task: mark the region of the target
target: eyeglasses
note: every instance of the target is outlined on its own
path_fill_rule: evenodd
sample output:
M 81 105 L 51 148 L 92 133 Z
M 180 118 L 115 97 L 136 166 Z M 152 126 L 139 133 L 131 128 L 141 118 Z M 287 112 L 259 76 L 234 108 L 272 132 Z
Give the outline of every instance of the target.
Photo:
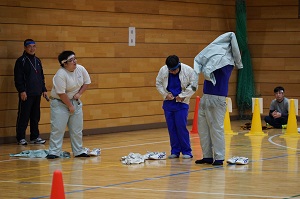
M 70 58 L 72 59 L 67 60 L 67 62 L 73 62 L 78 60 L 74 57 Z

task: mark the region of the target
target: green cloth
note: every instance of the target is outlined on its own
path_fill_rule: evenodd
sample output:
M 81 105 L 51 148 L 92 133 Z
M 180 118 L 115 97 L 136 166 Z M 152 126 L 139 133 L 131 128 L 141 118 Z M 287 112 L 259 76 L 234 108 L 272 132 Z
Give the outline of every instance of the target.
M 250 52 L 248 47 L 247 28 L 246 5 L 245 0 L 236 0 L 236 35 L 242 56 L 243 69 L 238 71 L 237 90 L 236 99 L 240 117 L 243 118 L 244 114 L 246 110 L 252 110 L 252 99 L 255 95 L 255 89 L 254 76 Z
M 10 154 L 10 157 L 19 157 L 36 158 L 44 158 L 49 154 L 49 150 L 45 150 L 41 149 L 39 150 L 27 150 L 20 152 L 22 153 L 14 154 Z M 60 153 L 60 157 L 63 158 L 70 158 L 70 153 L 65 151 L 63 151 Z

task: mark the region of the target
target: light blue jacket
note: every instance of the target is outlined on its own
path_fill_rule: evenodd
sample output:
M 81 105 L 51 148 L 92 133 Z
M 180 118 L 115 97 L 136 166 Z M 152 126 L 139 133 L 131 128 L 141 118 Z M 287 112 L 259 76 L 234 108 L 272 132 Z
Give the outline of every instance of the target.
M 202 71 L 205 79 L 211 81 L 215 86 L 216 80 L 212 72 L 227 65 L 235 65 L 239 69 L 243 68 L 240 52 L 235 33 L 231 32 L 228 32 L 223 34 L 218 37 L 211 43 L 200 52 L 194 59 L 194 70 L 197 75 L 197 81 L 192 84 L 197 88 L 199 75 Z
M 184 103 L 189 104 L 190 99 L 195 92 L 196 91 L 192 89 L 191 82 L 195 82 L 196 75 L 194 75 L 194 70 L 189 66 L 183 63 L 181 63 L 181 70 L 179 73 L 179 77 L 181 84 L 182 91 L 178 96 L 181 98 L 185 98 L 183 102 Z M 169 70 L 167 66 L 168 65 L 164 65 L 160 70 L 156 78 L 156 87 L 158 91 L 162 96 L 164 101 L 169 92 L 167 90 L 169 74 Z

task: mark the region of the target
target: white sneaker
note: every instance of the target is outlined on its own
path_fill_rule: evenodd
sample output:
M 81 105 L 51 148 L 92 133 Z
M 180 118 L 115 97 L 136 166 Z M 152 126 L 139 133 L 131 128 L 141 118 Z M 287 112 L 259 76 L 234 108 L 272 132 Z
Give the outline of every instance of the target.
M 179 155 L 173 154 L 172 154 L 167 157 L 170 159 L 179 158 Z
M 248 164 L 249 160 L 247 157 L 239 157 L 239 158 L 236 162 L 237 165 L 244 165 Z
M 190 159 L 194 157 L 190 155 L 189 155 L 183 155 L 182 158 L 185 159 Z
M 232 157 L 226 161 L 228 162 L 226 163 L 232 164 L 236 164 L 236 161 L 241 157 L 234 156 Z
M 162 160 L 166 159 L 166 153 L 164 152 L 155 152 L 151 154 L 148 156 L 149 161 L 150 160 Z
M 101 149 L 97 148 L 95 148 L 87 154 L 90 154 L 88 155 L 95 156 L 99 156 L 101 153 Z
M 148 160 L 150 157 L 151 156 L 155 154 L 154 152 L 146 151 L 148 152 L 144 155 L 143 156 L 145 160 Z
M 35 139 L 30 141 L 31 144 L 45 144 L 46 142 L 47 141 L 39 137 Z
M 20 139 L 22 140 L 18 141 L 18 145 L 27 145 L 27 141 L 24 139 Z

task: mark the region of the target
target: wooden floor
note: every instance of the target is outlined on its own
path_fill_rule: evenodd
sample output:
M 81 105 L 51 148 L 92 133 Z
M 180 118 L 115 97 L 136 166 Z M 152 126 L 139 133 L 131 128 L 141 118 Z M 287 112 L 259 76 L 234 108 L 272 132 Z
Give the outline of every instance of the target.
M 249 165 L 230 165 L 224 164 L 224 166 L 197 165 L 193 162 L 201 156 L 198 134 L 191 134 L 191 140 L 194 158 L 186 160 L 181 158 L 170 160 L 148 160 L 144 163 L 136 165 L 124 165 L 120 162 L 120 158 L 127 155 L 131 152 L 144 154 L 148 151 L 165 151 L 168 155 L 170 150 L 167 129 L 157 129 L 88 136 L 84 136 L 84 146 L 90 148 L 101 148 L 102 152 L 100 156 L 88 158 L 75 158 L 50 160 L 39 158 L 10 158 L 9 154 L 19 153 L 24 150 L 48 149 L 48 144 L 40 146 L 32 145 L 22 147 L 15 144 L 1 145 L 0 174 L 0 198 L 49 198 L 51 192 L 53 172 L 57 170 L 62 170 L 65 195 L 67 199 L 100 198 L 110 199 L 121 198 L 139 199 L 154 198 L 186 199 L 191 198 L 217 199 L 224 198 L 228 199 L 259 198 L 300 198 L 300 190 L 299 157 L 300 147 L 298 146 L 299 138 L 295 137 L 279 137 L 285 133 L 278 129 L 272 129 L 265 132 L 267 136 L 244 136 L 248 131 L 240 130 L 240 125 L 245 124 L 246 120 L 231 122 L 232 129 L 238 135 L 226 135 L 226 160 L 232 156 L 247 156 L 250 160 Z M 71 152 L 69 138 L 65 138 L 63 150 Z

